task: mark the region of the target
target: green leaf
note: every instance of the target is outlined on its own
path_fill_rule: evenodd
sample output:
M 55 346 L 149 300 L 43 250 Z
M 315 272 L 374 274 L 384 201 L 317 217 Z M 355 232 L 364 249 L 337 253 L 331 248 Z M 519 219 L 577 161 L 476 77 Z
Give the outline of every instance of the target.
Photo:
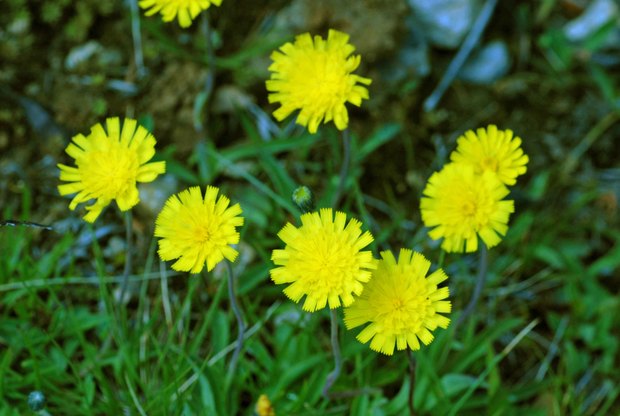
M 85 395 L 84 399 L 89 408 L 93 403 L 95 394 L 95 383 L 92 374 L 88 374 L 85 378 L 83 383 L 84 395 Z
M 615 246 L 609 250 L 606 254 L 596 260 L 587 268 L 587 272 L 588 276 L 594 277 L 599 276 L 613 276 L 615 272 L 617 272 L 620 266 L 620 240 L 617 240 Z
M 314 144 L 317 140 L 315 136 L 307 134 L 297 137 L 292 137 L 278 138 L 273 140 L 248 142 L 229 147 L 220 151 L 220 154 L 231 162 L 234 162 L 240 159 L 259 156 L 261 154 L 276 154 L 308 147 Z
M 538 42 L 539 45 L 543 50 L 547 59 L 553 68 L 558 71 L 562 71 L 566 70 L 571 66 L 573 54 L 573 47 L 568 40 L 561 29 L 556 28 L 552 28 L 539 37 Z
M 477 378 L 470 375 L 457 373 L 449 373 L 441 377 L 441 384 L 447 396 L 452 397 L 456 397 L 470 386 Z
M 566 268 L 565 262 L 561 254 L 555 249 L 546 245 L 539 244 L 535 246 L 533 252 L 535 257 L 549 265 L 557 270 L 561 270 Z
M 617 109 L 620 107 L 618 103 L 618 96 L 615 84 L 613 79 L 599 66 L 593 63 L 589 65 L 590 73 L 593 79 L 606 100 L 613 106 Z
M 185 165 L 173 158 L 173 155 L 176 149 L 172 146 L 168 146 L 164 151 L 159 154 L 159 160 L 164 160 L 166 163 L 166 173 L 174 176 L 190 185 L 200 185 L 201 181 L 199 177 L 192 171 L 185 166 Z
M 610 38 L 617 27 L 617 18 L 614 18 L 611 13 L 609 16 L 609 21 L 601 26 L 584 40 L 583 47 L 589 52 L 593 53 L 606 46 L 609 42 Z
M 211 414 L 215 415 L 218 414 L 213 390 L 210 382 L 208 378 L 204 375 L 200 375 L 198 379 L 198 384 L 197 388 L 199 392 L 201 401 L 201 408 L 204 414 Z
M 377 130 L 363 143 L 354 156 L 358 163 L 362 161 L 380 147 L 393 139 L 400 133 L 402 129 L 400 125 L 395 123 L 388 123 L 383 125 Z
M 456 373 L 464 373 L 480 358 L 485 356 L 488 344 L 496 341 L 500 337 L 511 331 L 522 323 L 521 318 L 514 318 L 510 319 L 506 319 L 495 322 L 493 326 L 485 328 L 484 330 L 463 341 L 463 349 L 460 351 L 456 351 L 450 355 L 444 367 Z

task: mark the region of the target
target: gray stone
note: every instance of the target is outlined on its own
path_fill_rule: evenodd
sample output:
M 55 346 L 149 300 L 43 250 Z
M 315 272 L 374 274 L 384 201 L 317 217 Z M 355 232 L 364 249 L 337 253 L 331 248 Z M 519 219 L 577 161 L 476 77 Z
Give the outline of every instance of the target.
M 459 71 L 458 78 L 470 82 L 478 84 L 488 84 L 493 82 L 505 75 L 510 70 L 511 61 L 508 49 L 506 45 L 503 41 L 493 41 L 473 53 Z
M 584 40 L 595 33 L 613 19 L 619 20 L 619 13 L 618 6 L 614 0 L 594 0 L 586 9 L 582 14 L 565 25 L 564 30 L 565 35 L 570 41 L 579 42 Z
M 419 25 L 422 31 L 432 45 L 452 49 L 457 48 L 461 43 L 464 37 L 470 29 L 475 19 L 480 8 L 480 4 L 479 0 L 407 0 L 413 12 L 413 16 Z

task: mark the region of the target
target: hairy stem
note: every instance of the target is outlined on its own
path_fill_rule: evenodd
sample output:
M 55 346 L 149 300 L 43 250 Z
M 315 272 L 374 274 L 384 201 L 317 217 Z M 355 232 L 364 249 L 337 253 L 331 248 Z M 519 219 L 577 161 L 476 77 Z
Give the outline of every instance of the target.
M 414 416 L 414 402 L 415 380 L 415 373 L 416 363 L 411 350 L 408 348 L 406 349 L 409 367 L 409 376 L 410 380 L 408 398 L 408 404 L 409 412 L 410 416 Z
M 338 324 L 337 309 L 330 309 L 331 331 L 331 342 L 334 359 L 334 368 L 327 378 L 322 391 L 323 396 L 326 398 L 330 398 L 330 390 L 333 385 L 340 375 L 342 367 L 342 359 L 338 336 Z
M 337 313 L 336 309 L 330 309 L 331 333 L 331 342 L 334 359 L 334 368 L 327 378 L 322 393 L 325 398 L 329 398 L 331 388 L 340 375 L 342 366 L 342 359 L 338 336 L 338 326 Z M 335 210 L 338 205 L 345 187 L 346 180 L 348 175 L 350 162 L 350 138 L 348 128 L 342 132 L 343 152 L 343 158 L 339 176 L 339 180 L 337 189 L 332 201 L 332 206 Z
M 209 20 L 208 13 L 202 13 L 200 31 L 205 40 L 206 46 L 207 59 L 206 76 L 201 92 L 194 102 L 193 116 L 194 122 L 194 129 L 203 136 L 207 136 L 208 116 L 208 112 L 203 111 L 204 107 L 209 100 L 213 90 L 215 75 L 216 58 L 212 38 L 212 29 Z
M 242 312 L 237 302 L 234 287 L 235 282 L 233 270 L 230 262 L 226 261 L 228 272 L 228 291 L 232 310 L 237 320 L 238 328 L 238 334 L 235 348 L 229 366 L 228 374 L 230 378 L 235 372 L 237 365 L 243 345 L 245 330 L 245 325 Z
M 121 305 L 124 301 L 124 298 L 126 293 L 129 281 L 129 277 L 132 267 L 132 221 L 132 210 L 125 211 L 125 230 L 126 234 L 125 257 L 125 261 L 120 293 L 119 302 Z
M 478 302 L 486 282 L 488 266 L 488 251 L 485 244 L 481 243 L 479 258 L 478 273 L 473 293 L 469 303 L 465 309 L 461 314 L 455 325 L 455 331 L 473 312 Z
M 140 79 L 146 75 L 146 70 L 144 64 L 140 23 L 140 17 L 138 5 L 138 0 L 131 0 L 129 1 L 131 16 L 131 25 L 134 55 L 134 61 L 136 68 L 137 78 Z
M 339 203 L 345 188 L 346 180 L 349 172 L 350 164 L 350 136 L 348 128 L 342 131 L 343 155 L 343 159 L 339 175 L 339 180 L 337 189 L 332 201 L 332 206 L 335 210 Z

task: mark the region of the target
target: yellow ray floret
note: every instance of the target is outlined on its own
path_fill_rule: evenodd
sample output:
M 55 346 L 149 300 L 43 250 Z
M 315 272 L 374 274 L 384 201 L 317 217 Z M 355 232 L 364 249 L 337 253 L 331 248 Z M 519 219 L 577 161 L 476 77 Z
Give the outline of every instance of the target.
M 149 16 L 160 13 L 164 22 L 169 22 L 177 18 L 180 26 L 185 28 L 191 26 L 192 22 L 200 12 L 207 9 L 212 5 L 220 6 L 223 0 L 140 0 L 139 4 L 141 8 L 148 9 L 145 14 Z
M 361 250 L 373 241 L 372 235 L 367 231 L 362 234 L 360 221 L 352 219 L 346 224 L 346 214 L 336 211 L 335 218 L 331 209 L 321 209 L 320 212 L 305 213 L 301 217 L 302 226 L 298 228 L 289 223 L 277 235 L 286 245 L 284 249 L 275 249 L 272 254 L 272 260 L 277 267 L 270 271 L 271 279 L 277 284 L 291 284 L 282 291 L 293 301 L 299 302 L 305 295 L 304 310 L 313 312 L 329 305 L 330 309 L 349 305 L 354 301 L 353 294 L 358 295 L 362 293 L 364 283 L 369 281 L 371 272 L 376 266 L 371 252 Z
M 81 134 L 75 135 L 65 152 L 75 160 L 75 167 L 59 164 L 61 181 L 70 182 L 57 186 L 61 195 L 76 194 L 68 207 L 73 211 L 79 203 L 95 200 L 93 204 L 85 207 L 88 212 L 83 218 L 89 222 L 94 222 L 101 212 L 114 199 L 121 211 L 127 211 L 139 202 L 138 190 L 135 182 L 151 182 L 160 174 L 165 172 L 165 161 L 147 163 L 154 155 L 155 138 L 143 127 L 137 125 L 137 120 L 125 119 L 121 130 L 119 118 L 110 118 L 106 120 L 107 133 L 100 124 L 93 126 L 88 137 Z
M 313 37 L 308 33 L 297 36 L 294 43 L 286 43 L 271 55 L 273 62 L 269 68 L 272 73 L 270 80 L 266 81 L 266 88 L 270 93 L 268 97 L 270 103 L 280 103 L 280 107 L 273 114 L 279 122 L 298 109 L 297 123 L 308 128 L 310 133 L 316 133 L 319 123 L 333 121 L 339 130 L 343 130 L 347 127 L 349 118 L 345 103 L 349 102 L 356 106 L 360 106 L 363 99 L 369 98 L 367 87 L 358 84 L 370 85 L 371 80 L 351 73 L 360 65 L 360 55 L 351 55 L 355 48 L 348 43 L 349 38 L 347 34 L 334 30 L 329 30 L 327 40 L 319 36 Z
M 481 175 L 476 174 L 473 167 L 456 163 L 452 163 L 445 166 L 443 170 L 435 173 L 431 176 L 423 192 L 423 197 L 420 204 L 422 219 L 425 225 L 433 229 L 428 233 L 432 239 L 443 239 L 442 248 L 448 252 L 472 252 L 478 249 L 478 235 L 488 247 L 493 247 L 501 242 L 501 237 L 507 233 L 509 216 L 514 210 L 514 201 L 502 199 L 510 192 L 493 172 L 485 172 Z
M 398 262 L 390 251 L 382 252 L 377 268 L 372 274 L 370 281 L 366 284 L 363 292 L 352 305 L 344 309 L 344 321 L 348 330 L 368 323 L 356 338 L 363 343 L 369 342 L 372 350 L 392 356 L 394 349 L 401 350 L 409 349 L 417 351 L 420 347 L 420 341 L 427 346 L 434 338 L 432 333 L 437 327 L 446 328 L 451 320 L 442 315 L 451 311 L 451 303 L 448 299 L 449 291 L 448 287 L 438 288 L 438 284 L 446 280 L 447 276 L 442 269 L 435 270 L 429 277 L 425 277 L 430 267 L 430 262 L 421 254 L 408 249 L 400 249 Z
M 457 139 L 457 148 L 451 155 L 451 160 L 456 163 L 471 165 L 478 174 L 485 172 L 493 172 L 505 185 L 515 185 L 517 177 L 525 173 L 527 169 L 528 157 L 521 148 L 521 139 L 513 134 L 512 130 L 498 130 L 495 125 L 490 125 L 485 129 L 480 127 L 476 132 L 469 130 Z
M 230 245 L 239 243 L 240 236 L 235 228 L 244 224 L 244 219 L 240 215 L 243 211 L 238 203 L 229 207 L 230 201 L 225 195 L 218 196 L 219 189 L 208 185 L 203 199 L 200 187 L 193 187 L 172 196 L 167 200 L 164 207 L 156 219 L 155 236 L 160 238 L 158 252 L 161 259 L 165 261 L 178 259 L 172 266 L 173 270 L 199 273 L 206 263 L 208 272 L 212 270 L 216 264 L 225 259 L 233 262 L 239 253 Z

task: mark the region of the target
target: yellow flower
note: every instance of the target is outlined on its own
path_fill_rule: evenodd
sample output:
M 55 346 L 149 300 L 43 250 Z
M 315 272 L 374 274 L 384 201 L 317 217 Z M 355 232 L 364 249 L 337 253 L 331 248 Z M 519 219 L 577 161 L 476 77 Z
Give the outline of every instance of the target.
M 451 155 L 451 160 L 456 163 L 468 164 L 474 167 L 476 173 L 481 174 L 487 171 L 493 172 L 505 185 L 515 185 L 517 177 L 525 173 L 527 164 L 529 160 L 521 148 L 521 139 L 513 135 L 511 130 L 499 131 L 495 125 L 490 125 L 485 129 L 480 127 L 475 134 L 471 129 L 457 139 L 457 148 Z
M 296 123 L 307 127 L 310 133 L 316 133 L 318 126 L 322 121 L 326 123 L 333 120 L 338 130 L 344 130 L 348 124 L 348 113 L 344 103 L 349 102 L 357 106 L 361 105 L 362 99 L 368 99 L 368 89 L 357 83 L 369 85 L 372 80 L 351 73 L 359 66 L 361 57 L 357 55 L 351 56 L 355 48 L 348 43 L 349 38 L 347 34 L 329 29 L 327 41 L 319 36 L 312 37 L 307 33 L 297 36 L 294 43 L 289 42 L 280 47 L 280 51 L 274 51 L 271 56 L 273 62 L 269 68 L 272 73 L 270 80 L 266 81 L 266 88 L 270 93 L 268 97 L 270 103 L 280 102 L 281 106 L 273 114 L 279 122 L 296 110 L 300 110 Z
M 209 8 L 212 4 L 217 6 L 221 5 L 222 0 L 140 0 L 139 4 L 141 8 L 148 9 L 145 14 L 149 16 L 153 15 L 159 12 L 163 15 L 163 22 L 169 22 L 177 18 L 181 27 L 185 28 L 190 26 L 192 22 L 200 12 Z
M 88 213 L 83 217 L 87 221 L 93 223 L 101 212 L 112 200 L 116 200 L 121 211 L 127 211 L 140 202 L 136 182 L 151 182 L 160 174 L 165 172 L 165 161 L 147 163 L 154 155 L 155 138 L 143 126 L 137 126 L 137 120 L 125 119 L 121 130 L 119 118 L 110 118 L 106 120 L 107 134 L 101 124 L 97 124 L 91 128 L 91 132 L 87 137 L 81 134 L 75 135 L 65 152 L 75 160 L 76 168 L 59 163 L 60 173 L 60 180 L 71 183 L 59 185 L 58 189 L 61 195 L 77 193 L 68 207 L 73 211 L 79 203 L 95 199 L 95 204 L 86 207 Z
M 378 265 L 362 294 L 352 305 L 344 309 L 344 320 L 346 327 L 350 329 L 369 323 L 356 338 L 364 344 L 371 340 L 370 349 L 392 356 L 395 347 L 399 350 L 404 350 L 408 347 L 412 350 L 418 350 L 420 346 L 419 339 L 427 346 L 433 339 L 432 331 L 438 327 L 446 328 L 451 320 L 440 314 L 451 312 L 451 303 L 447 299 L 450 291 L 447 287 L 437 288 L 438 284 L 446 280 L 447 276 L 441 268 L 425 278 L 431 263 L 421 254 L 408 249 L 400 249 L 398 263 L 390 251 L 382 251 Z
M 352 218 L 346 226 L 346 214 L 337 211 L 334 219 L 332 209 L 324 208 L 318 212 L 306 213 L 301 216 L 302 227 L 298 228 L 289 223 L 277 235 L 286 245 L 284 249 L 275 249 L 272 254 L 272 259 L 277 267 L 270 271 L 272 280 L 277 284 L 291 283 L 282 291 L 296 303 L 306 294 L 303 310 L 312 312 L 323 308 L 328 304 L 331 309 L 351 304 L 354 300 L 352 293 L 358 295 L 362 293 L 363 286 L 371 277 L 370 270 L 376 267 L 371 251 L 360 251 L 374 240 L 368 230 L 362 234 L 360 222 Z
M 219 188 L 208 186 L 203 200 L 202 192 L 199 187 L 192 187 L 169 198 L 156 219 L 155 236 L 160 238 L 158 254 L 163 261 L 178 259 L 172 266 L 173 270 L 199 273 L 206 263 L 209 272 L 224 258 L 232 262 L 236 259 L 238 252 L 229 245 L 239 243 L 240 235 L 235 229 L 244 224 L 244 218 L 239 216 L 243 212 L 239 204 L 229 207 L 230 201 L 225 195 L 218 196 Z
M 428 227 L 435 227 L 429 233 L 430 237 L 434 239 L 444 238 L 442 248 L 448 252 L 472 252 L 478 249 L 478 235 L 483 240 L 487 247 L 492 247 L 498 244 L 507 231 L 507 225 L 510 213 L 514 212 L 514 204 L 512 200 L 501 200 L 510 193 L 504 184 L 492 172 L 486 172 L 481 175 L 476 174 L 472 166 L 452 163 L 445 166 L 442 171 L 434 173 L 430 178 L 423 192 L 424 196 L 421 200 L 421 213 L 424 224 Z
M 261 393 L 255 407 L 255 411 L 258 416 L 276 416 L 275 411 L 267 395 Z

